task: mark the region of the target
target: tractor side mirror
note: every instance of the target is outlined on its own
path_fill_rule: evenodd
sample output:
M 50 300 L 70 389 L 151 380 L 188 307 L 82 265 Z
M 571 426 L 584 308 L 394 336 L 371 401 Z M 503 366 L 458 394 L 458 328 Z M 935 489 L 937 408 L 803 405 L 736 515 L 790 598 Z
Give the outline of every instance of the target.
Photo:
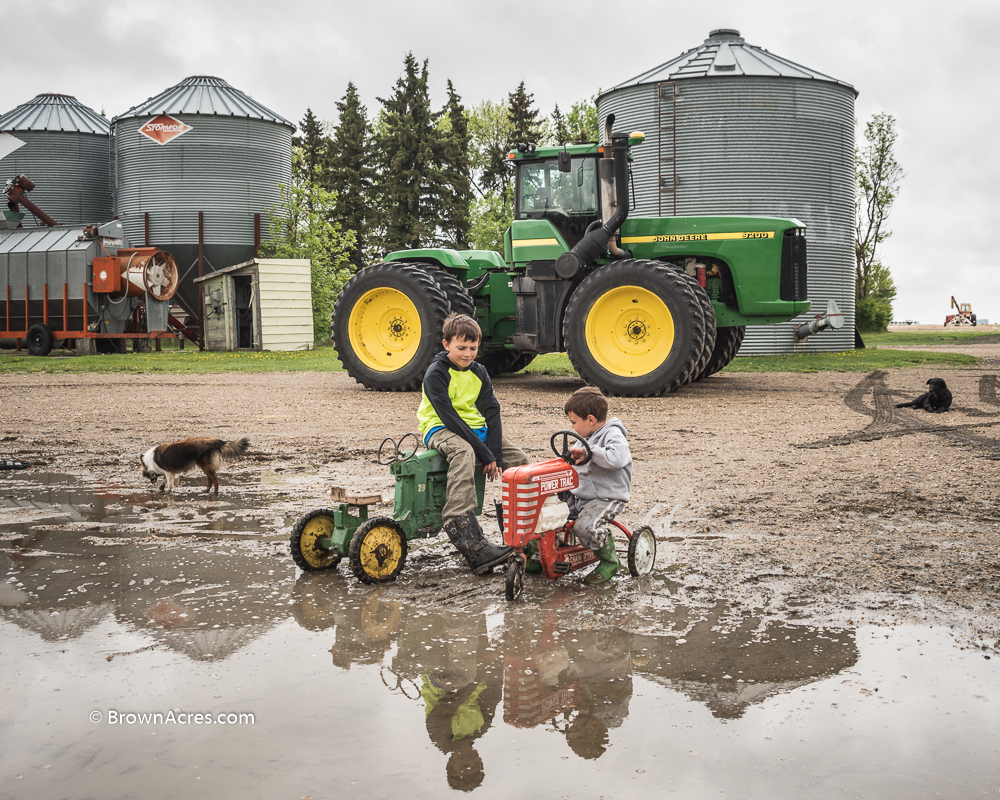
M 564 150 L 559 152 L 557 158 L 558 168 L 560 172 L 571 172 L 571 154 L 566 150 Z

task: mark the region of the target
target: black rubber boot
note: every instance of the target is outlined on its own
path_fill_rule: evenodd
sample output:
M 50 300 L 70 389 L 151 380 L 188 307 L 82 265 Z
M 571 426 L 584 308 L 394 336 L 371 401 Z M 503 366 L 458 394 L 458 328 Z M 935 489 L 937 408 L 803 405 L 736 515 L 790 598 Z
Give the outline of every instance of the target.
M 474 513 L 469 512 L 450 521 L 443 527 L 454 547 L 462 554 L 474 575 L 482 575 L 491 571 L 493 567 L 505 562 L 514 550 L 510 547 L 494 545 L 485 538 Z

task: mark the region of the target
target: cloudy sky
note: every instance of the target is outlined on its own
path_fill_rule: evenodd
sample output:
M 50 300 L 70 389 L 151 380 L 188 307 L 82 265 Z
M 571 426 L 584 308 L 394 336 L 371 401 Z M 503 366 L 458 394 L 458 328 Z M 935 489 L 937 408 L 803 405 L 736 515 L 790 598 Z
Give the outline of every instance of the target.
M 892 113 L 898 121 L 897 157 L 907 174 L 889 222 L 894 234 L 882 251 L 898 287 L 894 318 L 942 323 L 952 297 L 971 304 L 979 317 L 1000 323 L 1000 237 L 991 233 L 1000 218 L 1000 152 L 987 143 L 1000 131 L 1000 108 L 992 38 L 1000 22 L 997 0 L 958 0 L 944 5 L 926 0 L 750 1 L 722 0 L 690 4 L 640 0 L 618 4 L 590 2 L 475 3 L 452 0 L 348 2 L 234 0 L 31 0 L 6 10 L 0 114 L 46 92 L 69 94 L 111 118 L 193 74 L 219 76 L 294 123 L 310 108 L 321 119 L 336 120 L 336 103 L 352 80 L 372 116 L 399 76 L 406 52 L 428 62 L 432 95 L 442 105 L 449 77 L 468 107 L 488 98 L 501 103 L 522 79 L 545 115 L 558 103 L 562 109 L 700 45 L 712 29 L 736 28 L 749 43 L 853 85 L 859 92 L 855 112 L 862 123 L 878 112 Z

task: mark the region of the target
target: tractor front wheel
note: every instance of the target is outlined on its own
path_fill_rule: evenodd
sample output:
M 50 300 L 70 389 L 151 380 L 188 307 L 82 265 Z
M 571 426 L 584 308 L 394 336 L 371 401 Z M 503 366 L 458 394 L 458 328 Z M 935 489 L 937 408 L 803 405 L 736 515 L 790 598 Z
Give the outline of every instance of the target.
M 737 354 L 744 339 L 746 330 L 745 326 L 718 328 L 714 346 L 710 359 L 695 378 L 696 381 L 710 376 L 721 370 L 733 360 Z
M 375 517 L 364 522 L 358 527 L 351 541 L 348 555 L 352 571 L 359 581 L 367 584 L 393 581 L 403 569 L 407 554 L 407 539 L 401 526 L 390 517 Z
M 319 540 L 331 537 L 335 528 L 333 509 L 323 508 L 308 512 L 294 524 L 290 537 L 290 549 L 294 563 L 305 571 L 317 571 L 335 568 L 342 558 L 337 552 L 320 547 Z
M 674 391 L 691 380 L 702 361 L 705 348 L 706 328 L 705 310 L 686 277 L 670 266 L 659 262 L 628 259 L 604 265 L 590 274 L 571 295 L 564 318 L 563 336 L 571 363 L 585 380 L 611 396 L 654 396 Z
M 424 373 L 435 355 L 441 350 L 442 326 L 449 309 L 449 303 L 432 276 L 420 265 L 397 262 L 387 262 L 363 269 L 347 282 L 336 301 L 331 330 L 338 356 L 349 375 L 367 388 L 385 391 L 414 391 L 420 388 Z

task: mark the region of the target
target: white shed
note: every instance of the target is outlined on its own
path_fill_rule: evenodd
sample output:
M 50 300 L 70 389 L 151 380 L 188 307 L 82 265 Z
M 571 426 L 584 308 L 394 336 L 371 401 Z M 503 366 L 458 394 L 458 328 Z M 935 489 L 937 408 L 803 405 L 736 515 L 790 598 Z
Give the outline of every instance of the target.
M 210 350 L 232 350 L 249 349 L 261 351 L 310 350 L 314 345 L 311 284 L 311 262 L 306 259 L 254 259 L 193 279 L 199 285 L 204 317 L 205 349 Z

